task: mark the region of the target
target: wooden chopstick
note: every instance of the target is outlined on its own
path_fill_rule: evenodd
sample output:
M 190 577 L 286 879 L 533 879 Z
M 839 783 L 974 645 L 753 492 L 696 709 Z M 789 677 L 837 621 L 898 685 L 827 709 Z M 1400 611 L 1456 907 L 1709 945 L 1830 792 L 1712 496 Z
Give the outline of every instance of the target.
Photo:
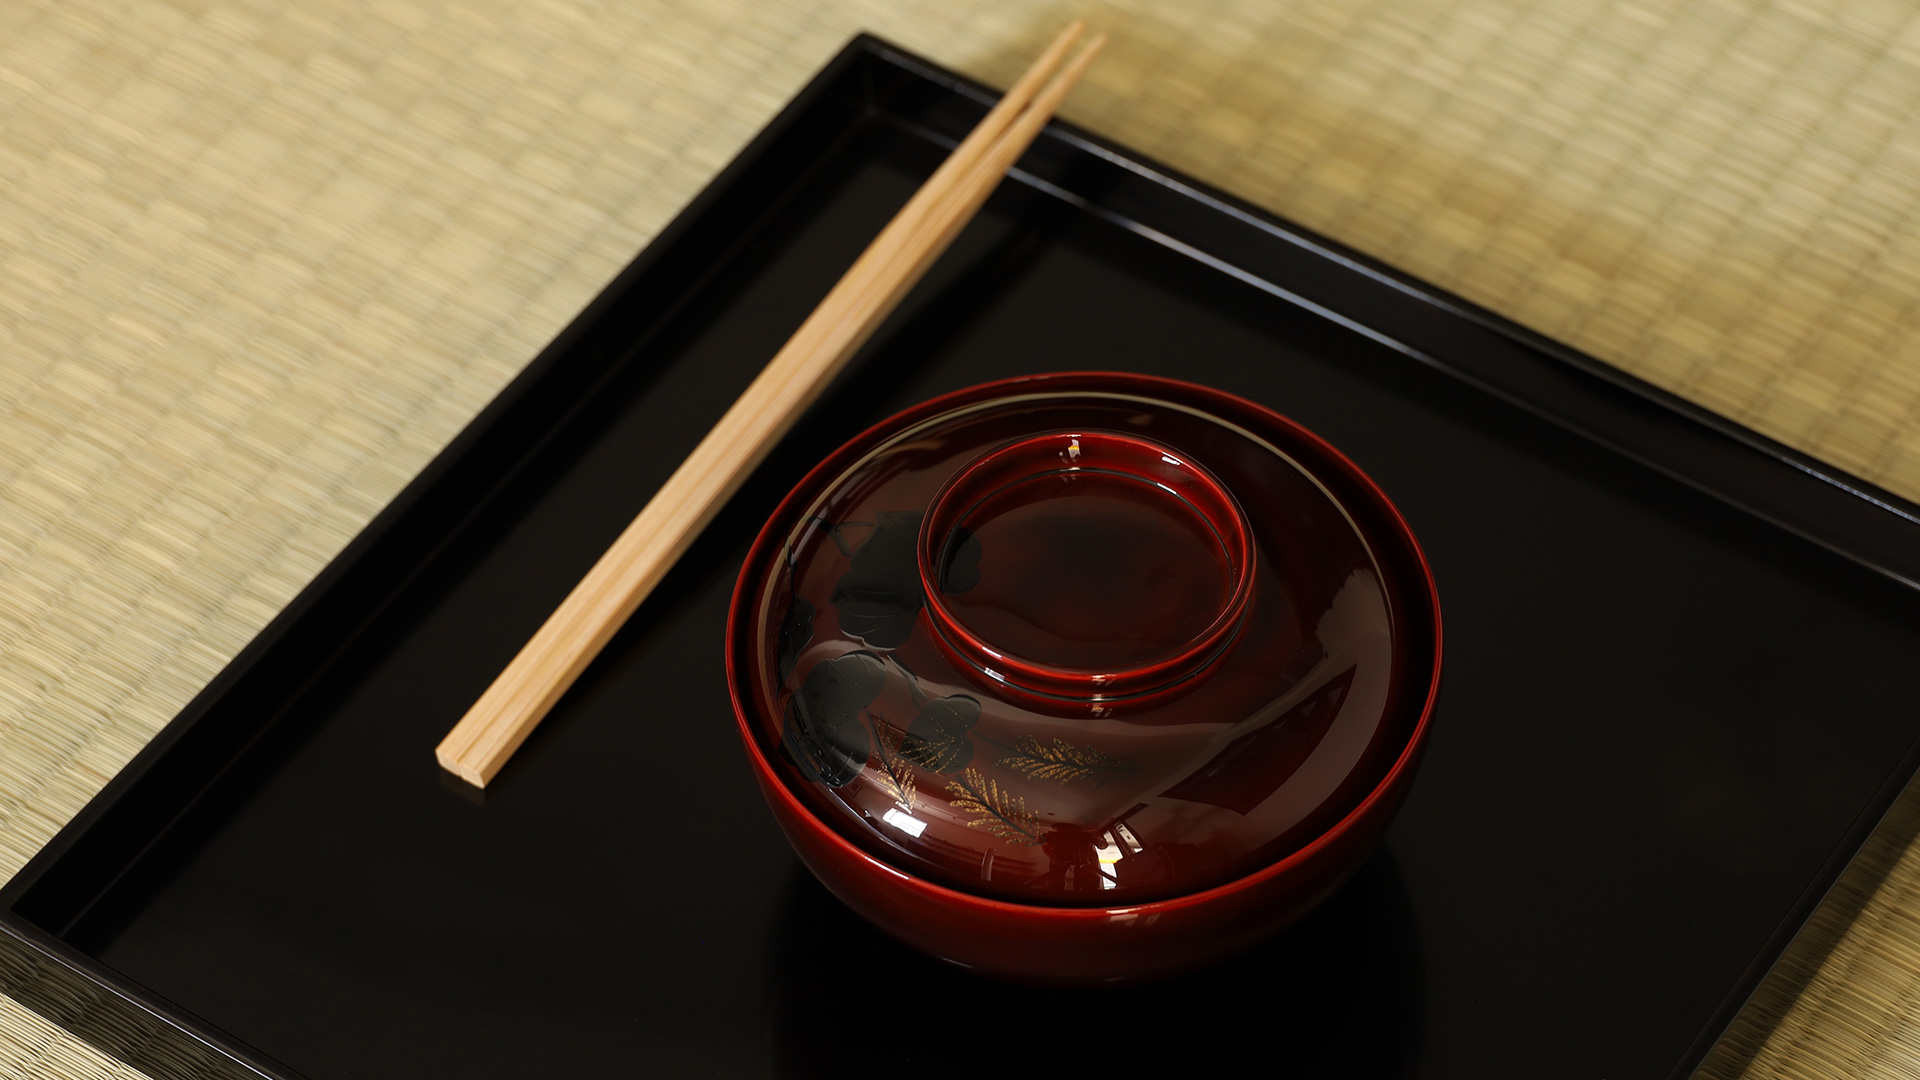
M 952 241 L 1039 132 L 1107 39 L 1098 34 L 1062 67 L 1062 61 L 1085 29 L 1079 19 L 1069 25 L 879 234 L 833 289 L 439 745 L 435 752 L 441 766 L 470 783 L 484 787 L 759 463 Z

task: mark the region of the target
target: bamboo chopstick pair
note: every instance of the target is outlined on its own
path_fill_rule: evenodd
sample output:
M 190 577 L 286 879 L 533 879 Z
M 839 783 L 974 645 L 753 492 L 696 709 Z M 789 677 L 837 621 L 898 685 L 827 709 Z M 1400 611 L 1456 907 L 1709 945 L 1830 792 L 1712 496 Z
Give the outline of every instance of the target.
M 1078 19 L 1069 25 L 878 235 L 833 289 L 439 745 L 435 754 L 443 767 L 474 785 L 485 786 L 759 463 L 952 241 L 1039 132 L 1107 39 L 1097 34 L 1068 62 L 1067 55 L 1086 28 Z

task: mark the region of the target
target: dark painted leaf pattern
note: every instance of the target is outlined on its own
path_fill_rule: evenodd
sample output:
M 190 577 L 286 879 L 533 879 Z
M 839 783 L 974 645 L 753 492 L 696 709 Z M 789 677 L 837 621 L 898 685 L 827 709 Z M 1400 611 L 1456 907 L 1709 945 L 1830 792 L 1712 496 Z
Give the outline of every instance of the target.
M 777 668 L 780 685 L 784 687 L 791 680 L 801 653 L 812 640 L 812 629 L 816 611 L 814 605 L 803 597 L 794 597 L 782 621 L 777 636 Z
M 788 701 L 782 733 L 782 747 L 797 767 L 812 780 L 837 788 L 851 781 L 865 766 L 871 751 L 868 732 L 861 720 L 863 711 L 878 696 L 885 682 L 885 669 L 877 657 L 856 651 L 816 665 L 809 672 L 802 688 Z
M 978 701 L 962 694 L 929 702 L 910 723 L 900 753 L 910 761 L 931 771 L 946 772 L 966 766 L 973 757 L 973 745 L 967 734 L 979 719 L 981 709 Z
M 915 551 L 921 512 L 880 512 L 872 532 L 853 553 L 850 568 L 835 585 L 830 600 L 838 612 L 841 630 L 875 648 L 896 649 L 908 639 L 923 601 Z

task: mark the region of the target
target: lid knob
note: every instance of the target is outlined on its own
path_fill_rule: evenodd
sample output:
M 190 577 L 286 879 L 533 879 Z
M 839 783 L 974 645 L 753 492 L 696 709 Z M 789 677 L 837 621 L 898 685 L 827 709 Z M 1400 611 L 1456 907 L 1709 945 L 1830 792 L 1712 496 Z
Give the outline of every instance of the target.
M 1099 430 L 1053 432 L 1000 445 L 968 463 L 939 490 L 922 522 L 916 552 L 933 640 L 965 673 L 1048 711 L 1105 715 L 1182 691 L 1231 648 L 1253 594 L 1256 551 L 1242 509 L 1215 477 L 1175 449 L 1135 435 Z

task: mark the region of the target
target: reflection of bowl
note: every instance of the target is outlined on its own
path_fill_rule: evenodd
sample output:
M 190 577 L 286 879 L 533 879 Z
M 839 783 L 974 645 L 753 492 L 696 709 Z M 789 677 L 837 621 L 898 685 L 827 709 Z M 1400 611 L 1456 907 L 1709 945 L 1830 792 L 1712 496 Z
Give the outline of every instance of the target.
M 988 984 L 966 972 L 922 958 L 870 928 L 797 867 L 781 891 L 769 937 L 768 1040 L 773 1076 L 872 1080 L 897 1074 L 902 1055 L 876 1051 L 895 1045 L 910 1053 L 915 1080 L 977 1080 L 983 1070 L 968 1041 L 928 1039 L 952 1013 L 917 1005 L 923 1002 L 969 1002 L 994 1017 L 992 1059 L 1018 1064 L 1017 1075 L 1055 1077 L 1097 1069 L 1103 1080 L 1159 1079 L 1205 1072 L 1195 1068 L 1195 1033 L 1204 1031 L 1206 1055 L 1217 1062 L 1255 1061 L 1284 1046 L 1286 1075 L 1306 1077 L 1403 1078 L 1418 1071 L 1425 1007 L 1422 947 L 1410 897 L 1390 851 L 1380 851 L 1333 897 L 1291 926 L 1227 962 L 1145 985 L 1077 988 Z M 885 972 L 889 984 L 913 988 L 911 999 L 890 1010 L 904 1021 L 879 1033 L 843 1034 L 848 1003 L 874 1001 L 875 972 Z M 910 1031 L 913 1043 L 889 1044 L 894 1030 Z
M 1240 948 L 1312 908 L 1360 864 L 1403 799 L 1424 742 L 1439 675 L 1440 629 L 1432 576 L 1394 507 L 1354 465 L 1313 435 L 1266 409 L 1204 387 L 1130 375 L 1072 374 L 1013 380 L 954 393 L 891 418 L 841 448 L 796 487 L 762 531 L 742 571 L 729 620 L 728 676 L 749 759 L 774 814 L 809 868 L 855 910 L 906 942 L 968 968 L 1037 981 L 1113 981 L 1189 967 Z

